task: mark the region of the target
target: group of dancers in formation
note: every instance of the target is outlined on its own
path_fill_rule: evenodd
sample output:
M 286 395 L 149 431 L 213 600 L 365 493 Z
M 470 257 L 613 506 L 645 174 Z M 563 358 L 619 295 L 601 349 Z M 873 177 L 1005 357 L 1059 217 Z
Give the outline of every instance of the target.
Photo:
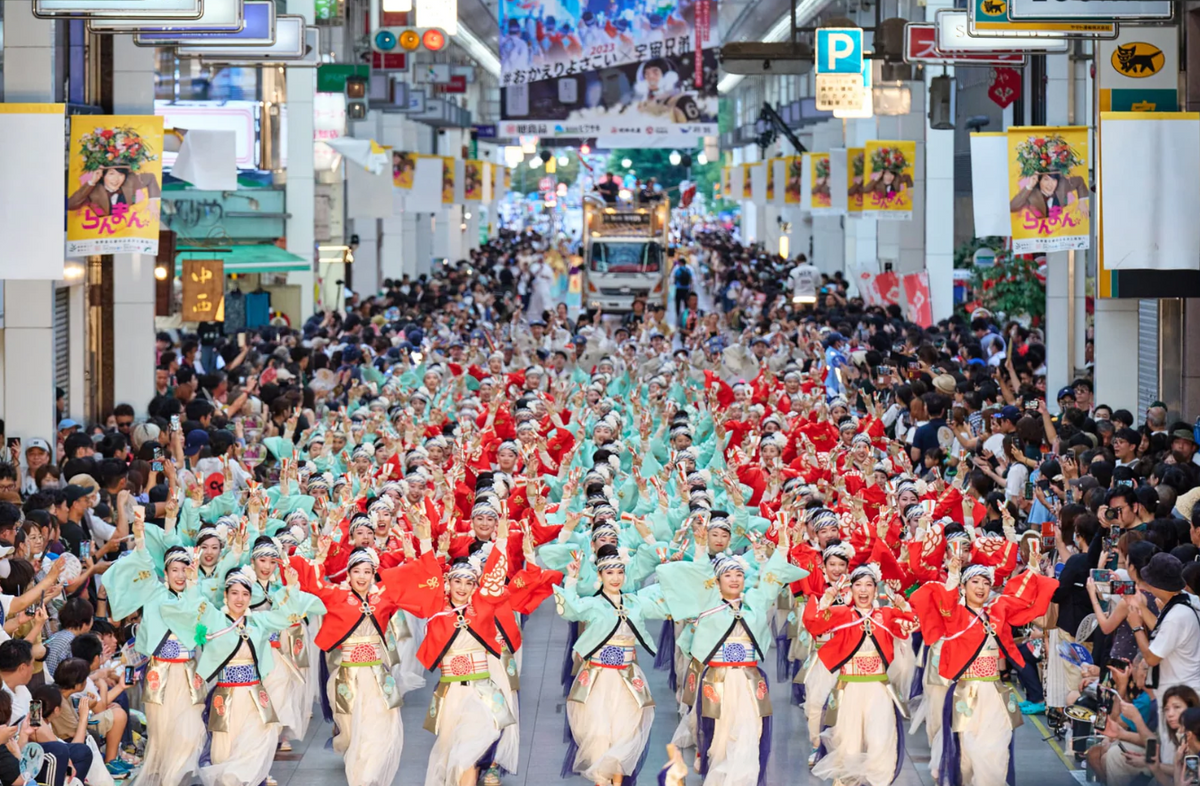
M 426 769 L 425 786 L 493 784 L 518 768 L 522 623 L 548 598 L 571 631 L 561 670 L 568 728 L 564 772 L 604 786 L 633 782 L 642 766 L 656 712 L 676 725 L 673 742 L 709 786 L 763 786 L 772 745 L 772 715 L 781 700 L 804 705 L 813 775 L 842 784 L 886 785 L 900 773 L 907 720 L 924 724 L 932 746 L 931 770 L 942 784 L 1014 784 L 1011 743 L 1022 715 L 1001 676 L 1007 662 L 1024 664 L 1012 630 L 1045 614 L 1057 581 L 1042 574 L 1038 534 L 1018 539 L 1010 521 L 987 523 L 983 506 L 964 481 L 927 485 L 915 479 L 906 453 L 885 436 L 878 410 L 827 396 L 819 359 L 806 370 L 794 364 L 731 384 L 676 355 L 654 368 L 605 356 L 592 366 L 553 373 L 538 365 L 506 364 L 504 354 L 449 364 L 436 351 L 421 364 L 351 390 L 344 404 L 306 413 L 313 428 L 265 440 L 279 479 L 263 486 L 228 472 L 224 494 L 205 500 L 198 486 L 172 489 L 164 521 L 134 521 L 135 548 L 102 576 L 114 620 L 141 615 L 135 647 L 143 658 L 148 744 L 141 777 L 150 783 L 177 786 L 197 772 L 207 786 L 261 784 L 278 749 L 305 737 L 315 704 L 333 724 L 333 742 L 351 786 L 391 785 L 403 758 L 402 697 L 434 673 L 437 683 L 423 726 L 436 737 Z M 673 695 L 652 695 L 647 668 L 668 669 Z M 685 770 L 679 756 L 661 778 L 679 784 Z M 792 690 L 770 691 L 769 668 Z

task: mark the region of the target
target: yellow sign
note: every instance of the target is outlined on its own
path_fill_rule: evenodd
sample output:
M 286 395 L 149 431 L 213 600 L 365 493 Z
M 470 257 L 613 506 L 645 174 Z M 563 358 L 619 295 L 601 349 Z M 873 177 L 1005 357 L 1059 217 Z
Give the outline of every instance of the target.
M 1089 247 L 1090 195 L 1088 184 L 1087 128 L 1079 127 L 1015 127 L 1008 130 L 1010 216 L 1014 253 L 1027 253 L 1082 249 Z
M 914 183 L 915 141 L 888 141 L 872 140 L 867 142 L 864 151 L 863 201 L 862 212 L 880 219 L 910 220 L 912 211 L 912 191 Z
M 731 193 L 731 184 L 732 180 L 731 167 L 722 167 L 721 196 L 726 199 L 730 199 L 734 196 Z
M 743 177 L 742 188 L 742 198 L 748 200 L 753 199 L 752 186 L 752 167 L 755 165 L 751 163 L 744 163 L 742 166 Z
M 412 188 L 418 154 L 404 152 L 392 151 L 393 187 L 408 190 Z
M 773 203 L 775 199 L 775 162 L 781 159 L 769 159 L 766 163 L 766 177 L 767 203 Z
M 161 159 L 164 118 L 153 116 L 91 116 L 77 115 L 72 117 L 68 169 L 67 256 L 122 253 L 157 254 L 160 223 Z
M 1126 44 L 1119 44 L 1115 46 L 1111 59 L 1112 67 L 1123 76 L 1138 79 L 1150 77 L 1159 72 L 1165 63 L 1165 54 L 1156 46 L 1150 43 L 1142 42 L 1133 42 Z
M 803 158 L 799 156 L 792 156 L 784 159 L 786 176 L 785 183 L 785 204 L 801 205 L 801 193 Z
M 223 304 L 224 282 L 223 261 L 217 260 L 184 259 L 182 263 L 182 320 L 189 322 L 201 322 L 224 321 Z
M 810 175 L 812 208 L 816 209 L 827 208 L 831 207 L 831 198 L 829 178 L 830 168 L 830 154 L 826 152 L 815 152 L 810 154 L 811 170 Z
M 453 204 L 455 195 L 455 159 L 448 157 L 442 157 L 442 204 Z
M 861 213 L 863 208 L 863 192 L 865 161 L 865 148 L 848 148 L 846 152 L 847 158 L 847 170 L 849 174 L 847 186 L 847 204 L 849 213 Z

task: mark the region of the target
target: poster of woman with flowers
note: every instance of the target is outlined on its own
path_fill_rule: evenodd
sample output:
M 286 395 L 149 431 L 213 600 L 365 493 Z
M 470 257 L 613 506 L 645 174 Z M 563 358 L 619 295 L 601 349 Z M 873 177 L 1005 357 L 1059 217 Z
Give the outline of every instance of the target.
M 847 148 L 846 153 L 848 159 L 847 170 L 850 174 L 847 186 L 847 204 L 849 213 L 861 213 L 863 206 L 864 173 L 865 165 L 865 148 Z
M 879 219 L 910 220 L 912 215 L 912 195 L 916 145 L 914 141 L 888 141 L 872 140 L 867 142 L 864 151 L 865 169 L 863 183 L 863 213 Z
M 1017 254 L 1084 249 L 1089 248 L 1090 195 L 1087 180 L 1087 128 L 1015 127 L 1008 130 L 1011 229 L 1013 238 L 1013 251 Z
M 71 125 L 70 157 L 68 165 L 68 186 L 72 191 L 67 204 L 67 256 L 122 253 L 157 254 L 160 210 L 163 118 L 154 116 L 74 116 Z
M 830 154 L 826 152 L 811 153 L 811 191 L 812 207 L 814 211 L 832 207 L 829 178 L 830 170 Z
M 803 171 L 803 156 L 798 156 L 785 157 L 786 167 L 785 204 L 793 205 L 801 205 L 801 187 Z

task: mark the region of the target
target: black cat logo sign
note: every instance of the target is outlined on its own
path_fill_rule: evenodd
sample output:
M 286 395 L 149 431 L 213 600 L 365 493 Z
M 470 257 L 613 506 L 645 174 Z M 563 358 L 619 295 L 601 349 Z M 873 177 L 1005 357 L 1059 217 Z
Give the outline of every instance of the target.
M 1003 0 L 983 0 L 981 8 L 984 14 L 988 16 L 1002 16 L 1006 15 L 1007 9 L 1007 3 Z
M 1111 63 L 1116 72 L 1123 76 L 1137 79 L 1149 77 L 1159 72 L 1164 65 L 1165 55 L 1157 46 L 1144 42 L 1133 42 L 1126 44 L 1120 44 L 1116 46 L 1111 58 Z

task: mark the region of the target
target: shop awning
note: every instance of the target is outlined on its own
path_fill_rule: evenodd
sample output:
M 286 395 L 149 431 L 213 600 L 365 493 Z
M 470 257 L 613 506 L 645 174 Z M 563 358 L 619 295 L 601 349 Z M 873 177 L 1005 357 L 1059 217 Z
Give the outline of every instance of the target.
M 308 271 L 312 269 L 312 262 L 272 244 L 256 244 L 252 245 L 233 245 L 216 248 L 204 248 L 183 246 L 177 249 L 176 274 L 182 276 L 182 260 L 186 258 L 195 259 L 217 259 L 223 261 L 225 274 L 276 273 L 298 271 Z

